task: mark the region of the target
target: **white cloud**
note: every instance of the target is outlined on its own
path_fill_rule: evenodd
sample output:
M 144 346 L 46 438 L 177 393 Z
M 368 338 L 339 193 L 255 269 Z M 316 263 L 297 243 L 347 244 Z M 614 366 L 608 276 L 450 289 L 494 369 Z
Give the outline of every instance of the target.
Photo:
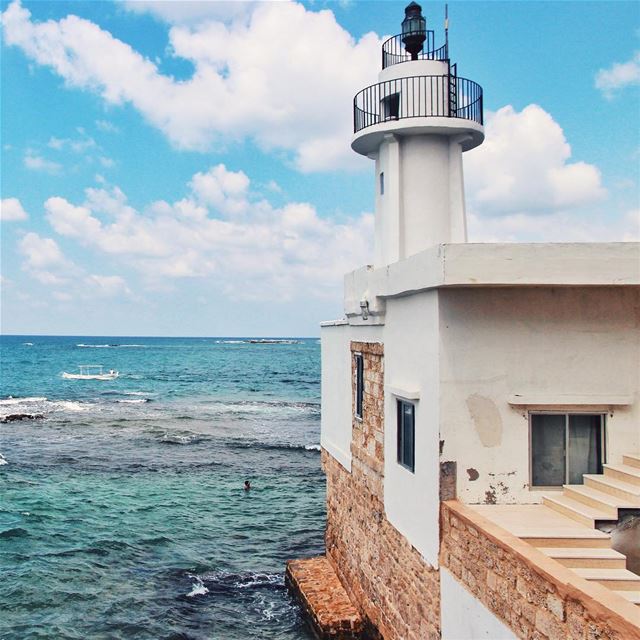
M 252 198 L 249 178 L 242 172 L 229 171 L 223 164 L 195 174 L 189 183 L 185 197 L 173 203 L 162 201 L 153 202 L 141 212 L 133 209 L 119 189 L 87 189 L 85 203 L 75 205 L 62 198 L 50 198 L 45 204 L 48 220 L 58 233 L 117 258 L 124 265 L 136 269 L 150 286 L 165 286 L 170 279 L 204 278 L 228 296 L 238 298 L 288 299 L 296 295 L 322 297 L 338 295 L 343 273 L 369 261 L 373 231 L 373 216 L 365 214 L 356 219 L 340 222 L 321 218 L 311 204 L 294 202 L 278 209 L 267 201 Z
M 595 85 L 597 89 L 601 90 L 607 99 L 612 99 L 616 92 L 626 87 L 640 84 L 640 51 L 637 51 L 630 60 L 623 63 L 615 63 L 607 69 L 602 69 L 597 72 L 595 79 Z
M 231 22 L 207 21 L 195 25 L 179 24 L 169 30 L 170 47 L 174 55 L 194 63 L 193 77 L 181 81 L 162 75 L 155 64 L 92 22 L 73 16 L 44 23 L 32 23 L 30 13 L 16 0 L 1 14 L 6 44 L 20 47 L 31 60 L 54 69 L 70 86 L 95 91 L 109 104 L 131 103 L 154 126 L 159 128 L 177 148 L 207 150 L 226 142 L 248 137 L 267 150 L 279 149 L 292 152 L 299 170 L 310 171 L 367 165 L 349 149 L 351 114 L 348 106 L 357 90 L 375 81 L 381 40 L 371 33 L 356 41 L 337 23 L 331 10 L 313 12 L 294 2 L 267 2 L 254 4 L 248 20 Z M 156 13 L 171 10 L 171 3 L 148 4 Z
M 244 0 L 174 0 L 170 1 L 162 0 L 124 0 L 123 4 L 128 10 L 138 13 L 147 13 L 165 22 L 176 24 L 195 23 L 209 20 L 226 21 L 241 18 L 246 18 L 257 3 Z
M 621 215 L 595 216 L 586 216 L 581 212 L 563 212 L 540 215 L 514 214 L 502 217 L 482 217 L 470 212 L 468 217 L 469 227 L 469 241 L 474 242 L 621 242 L 640 241 L 640 210 L 632 210 Z
M 36 171 L 39 171 L 51 174 L 59 174 L 62 168 L 60 164 L 46 159 L 30 150 L 28 150 L 25 154 L 23 161 L 26 168 Z
M 119 276 L 108 276 L 92 274 L 85 278 L 85 284 L 92 290 L 99 295 L 109 297 L 116 296 L 120 294 L 131 295 L 131 292 L 123 278 Z
M 571 162 L 571 149 L 561 128 L 551 115 L 533 103 L 517 113 L 512 106 L 506 106 L 486 117 L 486 138 L 484 144 L 465 155 L 465 171 L 469 208 L 481 216 L 527 214 L 543 215 L 586 206 L 606 198 L 606 191 L 602 185 L 600 171 L 596 166 L 583 162 Z
M 5 198 L 0 201 L 0 221 L 4 222 L 25 220 L 29 217 L 18 198 Z
M 119 133 L 119 128 L 111 122 L 104 120 L 95 120 L 95 124 L 98 130 L 108 133 Z
M 47 145 L 48 147 L 58 151 L 69 149 L 75 153 L 79 154 L 97 146 L 95 140 L 86 134 L 77 139 L 51 137 Z
M 48 238 L 44 238 L 33 232 L 28 232 L 21 240 L 19 244 L 19 250 L 26 259 L 25 266 L 30 269 L 38 269 L 65 266 L 68 264 L 55 240 Z

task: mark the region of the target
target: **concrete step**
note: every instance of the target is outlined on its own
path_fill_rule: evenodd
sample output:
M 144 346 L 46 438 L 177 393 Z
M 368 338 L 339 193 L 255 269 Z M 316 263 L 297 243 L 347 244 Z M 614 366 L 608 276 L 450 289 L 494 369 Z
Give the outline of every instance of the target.
M 602 532 L 596 529 L 590 529 L 586 528 L 582 531 L 577 531 L 569 533 L 557 532 L 547 530 L 543 531 L 530 530 L 529 532 L 517 534 L 521 539 L 535 547 L 554 548 L 565 548 L 569 547 L 574 548 L 610 548 L 610 535 Z
M 618 595 L 624 598 L 633 604 L 640 605 L 640 591 L 613 591 Z
M 562 547 L 548 548 L 540 547 L 539 550 L 566 567 L 573 568 L 598 568 L 625 569 L 626 565 L 626 557 L 622 554 L 610 548 L 580 548 Z
M 579 501 L 589 506 L 599 509 L 612 515 L 614 519 L 618 519 L 618 509 L 640 509 L 640 500 L 623 499 L 611 494 L 596 490 L 592 487 L 581 484 L 579 485 L 564 485 L 564 489 L 563 494 L 571 499 Z
M 589 527 L 594 527 L 597 521 L 606 521 L 617 520 L 609 512 L 589 506 L 562 494 L 543 496 L 543 504 L 568 517 Z
M 640 454 L 624 454 L 623 457 L 623 464 L 635 467 L 640 469 Z
M 636 468 L 636 467 L 624 464 L 616 465 L 608 464 L 604 464 L 603 467 L 605 477 L 610 477 L 616 480 L 635 485 L 640 489 L 640 469 Z
M 624 499 L 636 500 L 640 499 L 640 488 L 636 485 L 620 481 L 609 476 L 593 474 L 585 474 L 583 477 L 586 485 L 591 487 L 599 491 Z
M 620 591 L 635 591 L 640 590 L 640 576 L 625 569 L 584 568 L 574 568 L 573 571 L 582 577 L 590 581 L 596 582 L 613 590 Z

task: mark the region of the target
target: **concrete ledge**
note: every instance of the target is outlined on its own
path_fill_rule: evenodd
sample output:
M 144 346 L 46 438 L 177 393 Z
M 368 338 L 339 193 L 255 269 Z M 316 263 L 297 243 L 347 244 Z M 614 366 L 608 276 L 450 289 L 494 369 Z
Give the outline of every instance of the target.
M 302 606 L 320 640 L 361 640 L 365 624 L 360 614 L 353 605 L 329 561 L 324 556 L 314 558 L 287 561 L 285 583 Z

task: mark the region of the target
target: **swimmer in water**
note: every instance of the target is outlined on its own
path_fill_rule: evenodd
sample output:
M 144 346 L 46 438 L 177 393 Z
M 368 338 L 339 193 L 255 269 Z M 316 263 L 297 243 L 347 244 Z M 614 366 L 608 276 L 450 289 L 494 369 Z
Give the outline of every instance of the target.
M 244 485 L 244 490 L 247 491 L 251 490 L 251 485 L 249 480 L 245 480 Z

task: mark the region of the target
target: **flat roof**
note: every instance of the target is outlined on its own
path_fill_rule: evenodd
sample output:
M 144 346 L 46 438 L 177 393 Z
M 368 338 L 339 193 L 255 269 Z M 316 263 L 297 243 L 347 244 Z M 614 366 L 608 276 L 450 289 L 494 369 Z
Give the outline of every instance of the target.
M 430 289 L 446 287 L 515 287 L 640 286 L 640 242 L 621 242 L 617 243 L 485 243 L 443 244 L 435 246 L 396 263 L 380 268 L 365 267 L 348 275 L 345 282 L 347 290 L 351 282 L 359 290 L 358 283 L 368 280 L 371 292 L 380 297 L 392 297 Z

